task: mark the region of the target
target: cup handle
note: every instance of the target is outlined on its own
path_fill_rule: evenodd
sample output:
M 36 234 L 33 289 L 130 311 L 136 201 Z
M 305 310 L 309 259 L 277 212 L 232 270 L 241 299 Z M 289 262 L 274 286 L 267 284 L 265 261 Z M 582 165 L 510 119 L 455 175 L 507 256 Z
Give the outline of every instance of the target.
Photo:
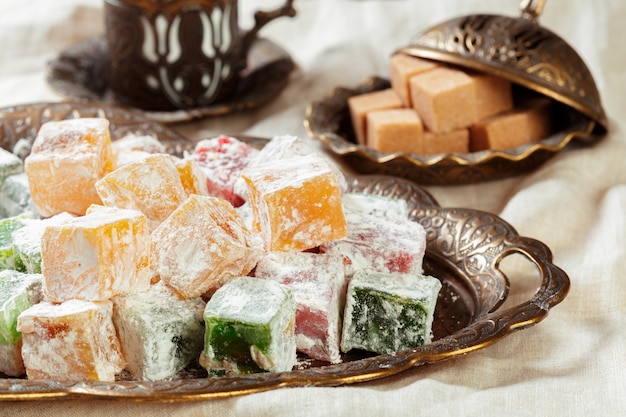
M 260 29 L 268 23 L 273 20 L 280 17 L 293 17 L 296 15 L 296 11 L 293 6 L 293 0 L 287 0 L 283 6 L 271 11 L 257 11 L 254 16 L 255 20 L 255 26 L 251 29 L 243 36 L 242 47 L 243 56 L 246 56 L 253 42 L 256 38 Z

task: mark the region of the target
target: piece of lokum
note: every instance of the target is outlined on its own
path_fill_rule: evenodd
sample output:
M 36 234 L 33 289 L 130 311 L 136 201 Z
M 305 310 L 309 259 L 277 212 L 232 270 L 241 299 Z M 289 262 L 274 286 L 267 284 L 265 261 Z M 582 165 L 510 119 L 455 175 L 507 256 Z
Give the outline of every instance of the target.
M 117 167 L 120 167 L 133 162 L 139 162 L 149 155 L 159 153 L 166 153 L 166 148 L 156 137 L 149 135 L 128 134 L 122 138 L 112 141 L 111 144 Z
M 22 355 L 28 379 L 72 380 L 79 381 L 115 381 L 115 375 L 124 369 L 125 363 L 118 338 L 112 320 L 112 301 L 93 302 L 81 300 L 70 300 L 60 304 L 55 304 L 45 301 L 35 305 L 22 312 L 18 319 L 17 330 L 21 332 L 23 340 Z
M 234 187 L 237 180 L 240 176 L 242 170 L 246 168 L 258 150 L 247 144 L 234 138 L 225 136 L 220 136 L 210 139 L 202 140 L 198 142 L 191 156 L 199 165 L 205 173 L 207 178 L 207 186 L 209 195 L 223 198 L 236 207 L 240 206 L 245 200 L 235 192 Z
M 381 354 L 386 354 L 420 346 L 431 342 L 431 330 L 435 307 L 441 284 L 436 278 L 404 274 L 385 274 L 364 270 L 355 273 L 348 286 L 342 333 L 341 348 L 344 352 L 354 349 L 361 349 Z
M 315 155 L 268 162 L 251 167 L 243 171 L 242 176 L 248 185 L 249 199 L 254 215 L 254 226 L 261 236 L 266 251 L 279 251 L 302 250 L 314 248 L 325 242 L 343 238 L 346 234 L 346 224 L 341 201 L 341 192 L 333 169 L 325 159 Z
M 288 135 L 276 136 L 269 140 L 250 161 L 249 166 L 253 166 L 267 162 L 287 159 L 315 154 L 321 156 L 323 155 L 311 146 L 303 139 L 296 136 Z M 337 181 L 342 192 L 346 191 L 348 187 L 346 179 L 344 175 L 338 167 L 329 161 L 329 163 L 333 169 L 337 177 Z M 239 179 L 235 185 L 235 191 L 240 193 L 243 192 L 247 195 L 247 190 L 244 179 Z
M 387 197 L 382 195 L 354 192 L 349 192 L 342 196 L 344 211 L 346 218 L 352 218 L 355 222 L 362 221 L 364 216 L 372 216 L 402 220 L 408 219 L 408 205 L 406 200 Z
M 139 210 L 149 219 L 151 229 L 155 228 L 171 214 L 187 197 L 174 161 L 170 155 L 164 154 L 155 154 L 147 157 L 142 161 L 129 164 L 119 168 L 105 176 L 95 184 L 97 191 L 105 206 Z
M 24 213 L 17 216 L 3 219 L 0 220 L 0 270 L 15 270 L 23 272 L 25 271 L 25 267 L 22 263 L 19 257 L 16 256 L 13 246 L 13 233 L 17 230 L 24 227 L 28 219 L 32 219 L 32 213 Z
M 146 290 L 150 283 L 151 276 L 149 268 L 149 233 L 145 216 L 138 211 L 98 206 L 88 208 L 87 215 L 73 218 L 59 224 L 48 225 L 41 238 L 42 272 L 44 276 L 44 290 L 50 302 L 61 302 L 74 299 L 94 301 L 106 300 L 118 295 Z
M 343 270 L 343 259 L 339 256 L 306 252 L 271 252 L 261 259 L 254 270 L 257 278 L 273 280 L 286 285 L 293 293 L 297 304 L 295 329 L 297 350 L 308 355 L 310 358 L 333 363 L 341 363 L 340 348 L 341 323 L 345 296 L 345 276 Z
M 151 234 L 151 267 L 160 277 L 164 281 L 186 298 L 193 298 L 215 290 L 230 278 L 249 273 L 262 255 L 262 249 L 255 245 L 256 240 L 245 226 L 232 205 L 222 198 L 192 195 L 176 210 Z
M 61 213 L 45 219 L 26 219 L 25 226 L 14 231 L 12 235 L 12 247 L 15 255 L 24 266 L 26 272 L 31 273 L 41 273 L 41 238 L 46 227 L 53 224 L 60 224 L 76 216 L 69 213 Z
M 24 172 L 23 161 L 16 155 L 0 147 L 0 186 L 6 178 L 12 175 Z
M 206 324 L 205 347 L 199 361 L 212 375 L 235 374 L 245 374 L 265 371 L 276 372 L 290 371 L 296 363 L 295 320 L 296 306 L 292 292 L 285 286 L 274 281 L 248 277 L 239 277 L 230 281 L 216 291 L 207 304 L 204 314 Z
M 17 331 L 18 316 L 25 310 L 35 304 L 39 303 L 43 299 L 42 286 L 42 276 L 38 274 L 25 274 L 15 271 L 5 270 L 0 272 L 0 373 L 10 376 L 18 376 L 23 375 L 25 371 L 21 355 L 22 339 L 21 333 Z
M 207 183 L 207 177 L 205 172 L 201 169 L 196 160 L 189 158 L 185 158 L 176 162 L 175 164 L 180 176 L 181 182 L 187 196 L 194 194 L 208 196 L 209 194 Z
M 152 286 L 148 291 L 113 298 L 113 321 L 117 331 L 127 364 L 127 369 L 138 380 L 162 380 L 173 376 L 198 359 L 203 347 L 204 329 L 203 315 L 205 304 L 201 298 L 182 299 L 160 282 Z
M 49 122 L 42 125 L 34 142 L 31 153 L 25 160 L 25 170 L 27 174 L 33 201 L 42 217 L 47 217 L 63 212 L 82 215 L 91 204 L 100 204 L 101 201 L 94 186 L 96 182 L 116 167 L 111 148 L 108 120 L 97 118 L 82 118 L 68 120 Z
M 356 271 L 360 269 L 370 269 L 380 272 L 421 274 L 423 259 L 426 247 L 426 234 L 424 228 L 417 222 L 406 219 L 398 219 L 369 216 L 367 221 L 351 215 L 348 219 L 348 235 L 344 238 L 326 243 L 320 246 L 320 251 L 344 256 L 346 263 L 346 273 L 349 278 Z
M 23 212 L 28 211 L 34 215 L 38 216 L 37 208 L 32 199 L 28 180 L 28 176 L 24 173 L 20 173 L 8 176 L 0 186 L 0 215 L 3 217 L 9 217 L 16 216 Z

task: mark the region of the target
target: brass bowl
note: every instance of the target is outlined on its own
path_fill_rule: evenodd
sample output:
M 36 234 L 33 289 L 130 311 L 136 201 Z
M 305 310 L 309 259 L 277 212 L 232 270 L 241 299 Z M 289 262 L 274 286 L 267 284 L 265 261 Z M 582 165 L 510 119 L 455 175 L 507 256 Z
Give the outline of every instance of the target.
M 557 132 L 541 141 L 506 150 L 491 150 L 478 152 L 419 155 L 400 152 L 385 153 L 357 144 L 352 127 L 347 100 L 352 96 L 389 88 L 389 81 L 378 77 L 372 77 L 353 88 L 337 87 L 321 100 L 312 102 L 307 109 L 305 125 L 309 136 L 324 143 L 330 152 L 358 173 L 393 175 L 415 181 L 423 185 L 458 185 L 506 178 L 526 173 L 537 168 L 573 142 L 585 145 L 595 144 L 607 130 L 607 120 L 594 79 L 582 59 L 566 41 L 537 23 L 544 4 L 544 0 L 523 0 L 520 5 L 520 17 L 493 15 L 472 15 L 455 18 L 434 26 L 415 37 L 408 46 L 400 48 L 396 52 L 492 74 L 510 80 L 522 94 L 529 91 L 551 97 L 558 107 L 555 118 L 558 126 Z
M 516 18 L 496 15 L 472 15 L 455 18 L 430 28 L 413 39 L 409 46 L 399 49 L 398 53 L 424 58 L 457 65 L 498 76 L 552 98 L 582 113 L 598 123 L 598 131 L 607 131 L 607 118 L 595 82 L 587 66 L 575 50 L 563 39 L 551 31 L 539 25 L 538 18 L 544 8 L 545 0 L 522 0 L 520 7 L 520 17 Z

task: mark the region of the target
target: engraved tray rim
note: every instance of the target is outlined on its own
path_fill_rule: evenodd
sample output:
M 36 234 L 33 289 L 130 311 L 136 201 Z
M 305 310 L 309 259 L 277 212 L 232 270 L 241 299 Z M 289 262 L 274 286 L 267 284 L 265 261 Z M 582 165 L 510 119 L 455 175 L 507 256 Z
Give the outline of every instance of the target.
M 304 122 L 305 128 L 309 137 L 322 143 L 333 156 L 341 160 L 358 173 L 392 175 L 411 180 L 421 185 L 461 185 L 494 180 L 517 176 L 534 170 L 572 143 L 590 146 L 601 140 L 604 136 L 600 130 L 601 126 L 593 120 L 571 112 L 572 119 L 564 129 L 536 143 L 525 145 L 509 150 L 493 150 L 465 153 L 442 153 L 428 156 L 401 152 L 390 153 L 377 151 L 349 140 L 342 131 L 346 129 L 345 123 L 350 119 L 347 101 L 349 97 L 389 88 L 390 84 L 388 79 L 377 76 L 369 76 L 353 87 L 336 86 L 320 99 L 312 101 L 307 107 Z
M 136 401 L 180 402 L 224 398 L 288 387 L 337 386 L 376 380 L 400 373 L 412 368 L 453 358 L 490 346 L 512 333 L 535 325 L 545 318 L 551 308 L 563 301 L 569 290 L 570 282 L 566 273 L 552 262 L 552 253 L 546 245 L 534 239 L 520 236 L 512 226 L 494 214 L 471 209 L 441 207 L 427 191 L 410 181 L 387 176 L 357 176 L 350 179 L 352 190 L 406 199 L 410 209 L 410 216 L 423 225 L 427 232 L 427 257 L 436 262 L 440 262 L 465 274 L 478 285 L 490 284 L 498 288 L 494 291 L 485 291 L 485 298 L 479 302 L 482 309 L 471 323 L 462 329 L 422 347 L 331 365 L 279 373 L 264 373 L 232 377 L 204 378 L 150 382 L 124 381 L 106 382 L 43 381 L 7 378 L 0 378 L 0 401 L 26 401 L 60 399 L 122 399 Z M 183 147 L 192 144 L 187 139 L 144 116 L 140 113 L 96 103 L 61 102 L 24 105 L 0 109 L 0 145 L 6 147 L 7 140 L 31 136 L 44 121 L 78 117 L 109 117 L 113 136 L 130 132 L 154 134 L 161 139 L 183 143 Z M 524 255 L 537 267 L 541 280 L 540 286 L 530 299 L 507 309 L 499 309 L 508 291 L 509 280 L 497 267 L 503 258 L 514 253 Z M 246 138 L 253 144 L 264 144 L 265 138 Z M 174 145 L 170 152 L 180 153 L 181 149 Z M 446 233 L 447 229 L 454 229 L 454 233 Z

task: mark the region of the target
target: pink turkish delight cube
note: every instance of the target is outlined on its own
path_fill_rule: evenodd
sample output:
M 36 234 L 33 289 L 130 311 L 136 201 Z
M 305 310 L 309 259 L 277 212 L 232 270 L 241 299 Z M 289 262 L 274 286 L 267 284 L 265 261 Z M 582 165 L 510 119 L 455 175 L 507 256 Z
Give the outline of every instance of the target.
M 192 158 L 196 160 L 201 168 L 205 173 L 207 177 L 207 186 L 209 195 L 223 198 L 231 203 L 235 207 L 242 205 L 245 200 L 235 191 L 234 186 L 236 182 L 240 177 L 241 171 L 248 166 L 251 160 L 258 151 L 257 149 L 243 142 L 231 137 L 225 136 L 221 136 L 210 139 L 202 140 L 198 142 L 192 154 Z
M 290 288 L 296 301 L 296 349 L 314 359 L 334 363 L 341 362 L 340 350 L 341 318 L 345 300 L 346 282 L 343 267 L 343 258 L 337 255 L 311 253 L 313 252 L 270 252 L 261 259 L 257 265 L 255 272 L 256 278 L 274 280 Z
M 418 275 L 422 273 L 422 264 L 426 246 L 426 234 L 424 229 L 419 223 L 408 219 L 367 216 L 367 222 L 356 216 L 347 216 L 347 223 L 348 233 L 346 237 L 320 245 L 320 251 L 324 253 L 343 255 L 346 263 L 346 273 L 349 278 L 358 270 L 365 269 L 383 273 L 410 273 Z

